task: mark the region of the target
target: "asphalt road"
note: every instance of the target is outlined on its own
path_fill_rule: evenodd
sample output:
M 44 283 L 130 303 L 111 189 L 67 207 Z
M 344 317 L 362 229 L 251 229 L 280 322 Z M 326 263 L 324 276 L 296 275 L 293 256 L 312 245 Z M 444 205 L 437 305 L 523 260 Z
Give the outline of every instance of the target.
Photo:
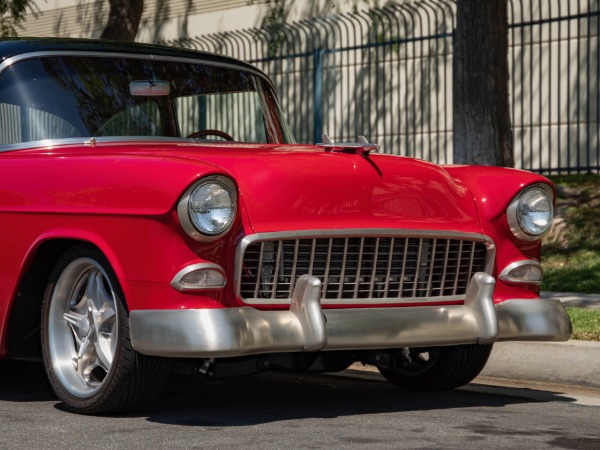
M 352 374 L 345 376 L 271 374 L 224 380 L 181 380 L 171 386 L 157 404 L 139 413 L 120 417 L 97 417 L 79 416 L 63 411 L 45 383 L 39 365 L 2 361 L 0 365 L 0 448 L 12 448 L 223 448 L 377 448 L 600 448 L 600 391 L 588 391 L 578 397 L 541 387 L 510 389 L 475 383 L 464 389 L 441 393 L 419 394 L 402 392 L 374 375 Z

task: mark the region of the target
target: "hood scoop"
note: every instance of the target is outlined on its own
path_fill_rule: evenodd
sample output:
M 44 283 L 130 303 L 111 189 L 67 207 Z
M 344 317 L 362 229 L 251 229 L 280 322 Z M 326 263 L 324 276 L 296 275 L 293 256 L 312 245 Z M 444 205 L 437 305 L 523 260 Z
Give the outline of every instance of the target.
M 367 139 L 363 136 L 358 136 L 357 142 L 349 143 L 336 143 L 326 134 L 322 134 L 323 143 L 317 143 L 316 146 L 324 147 L 325 151 L 352 153 L 361 155 L 367 157 L 370 151 L 376 151 L 379 147 L 379 145 L 373 143 L 369 143 Z

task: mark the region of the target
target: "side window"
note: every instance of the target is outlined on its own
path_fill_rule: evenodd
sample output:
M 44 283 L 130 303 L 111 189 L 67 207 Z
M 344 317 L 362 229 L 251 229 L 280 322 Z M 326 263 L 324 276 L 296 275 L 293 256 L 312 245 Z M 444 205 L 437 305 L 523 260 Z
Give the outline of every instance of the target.
M 119 112 L 104 123 L 96 132 L 96 136 L 162 136 L 162 131 L 160 113 L 158 105 L 154 102 L 148 102 L 132 106 Z
M 175 98 L 175 109 L 178 119 L 181 136 L 185 137 L 197 131 L 209 129 L 222 131 L 232 136 L 238 142 L 267 143 L 267 138 L 264 118 L 258 93 L 253 91 L 243 91 L 245 92 L 221 93 Z M 208 136 L 209 139 L 218 139 L 212 136 Z
M 76 137 L 80 135 L 77 129 L 67 121 L 62 118 L 47 112 L 28 107 L 5 103 L 0 103 L 0 145 L 10 144 L 48 139 L 58 139 Z

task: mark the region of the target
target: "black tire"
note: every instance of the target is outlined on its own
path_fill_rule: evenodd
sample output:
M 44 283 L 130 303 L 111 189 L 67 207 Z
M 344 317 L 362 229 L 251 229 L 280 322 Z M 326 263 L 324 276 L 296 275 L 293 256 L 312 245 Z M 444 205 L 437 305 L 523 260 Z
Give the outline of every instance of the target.
M 465 345 L 445 347 L 423 348 L 411 348 L 404 352 L 409 359 L 403 367 L 396 369 L 379 368 L 382 375 L 393 384 L 405 390 L 414 391 L 432 391 L 453 389 L 467 384 L 475 378 L 485 366 L 493 346 L 489 345 Z
M 43 300 L 41 334 L 43 359 L 49 381 L 55 393 L 67 409 L 80 414 L 103 414 L 127 412 L 159 395 L 168 378 L 169 364 L 167 359 L 140 355 L 133 349 L 129 335 L 128 312 L 124 297 L 116 276 L 105 256 L 97 248 L 87 245 L 76 245 L 67 250 L 58 261 L 52 272 Z

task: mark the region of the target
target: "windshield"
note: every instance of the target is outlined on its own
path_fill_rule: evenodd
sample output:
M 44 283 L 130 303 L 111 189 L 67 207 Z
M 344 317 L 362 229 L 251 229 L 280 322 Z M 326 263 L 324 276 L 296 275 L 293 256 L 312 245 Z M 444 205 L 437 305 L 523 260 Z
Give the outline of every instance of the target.
M 61 56 L 26 60 L 15 63 L 0 74 L 0 145 L 14 144 L 49 139 L 134 136 L 139 137 L 190 137 L 203 140 L 229 140 L 254 143 L 279 143 L 294 142 L 290 132 L 282 120 L 277 100 L 269 83 L 260 76 L 234 67 L 200 63 L 122 58 Z

